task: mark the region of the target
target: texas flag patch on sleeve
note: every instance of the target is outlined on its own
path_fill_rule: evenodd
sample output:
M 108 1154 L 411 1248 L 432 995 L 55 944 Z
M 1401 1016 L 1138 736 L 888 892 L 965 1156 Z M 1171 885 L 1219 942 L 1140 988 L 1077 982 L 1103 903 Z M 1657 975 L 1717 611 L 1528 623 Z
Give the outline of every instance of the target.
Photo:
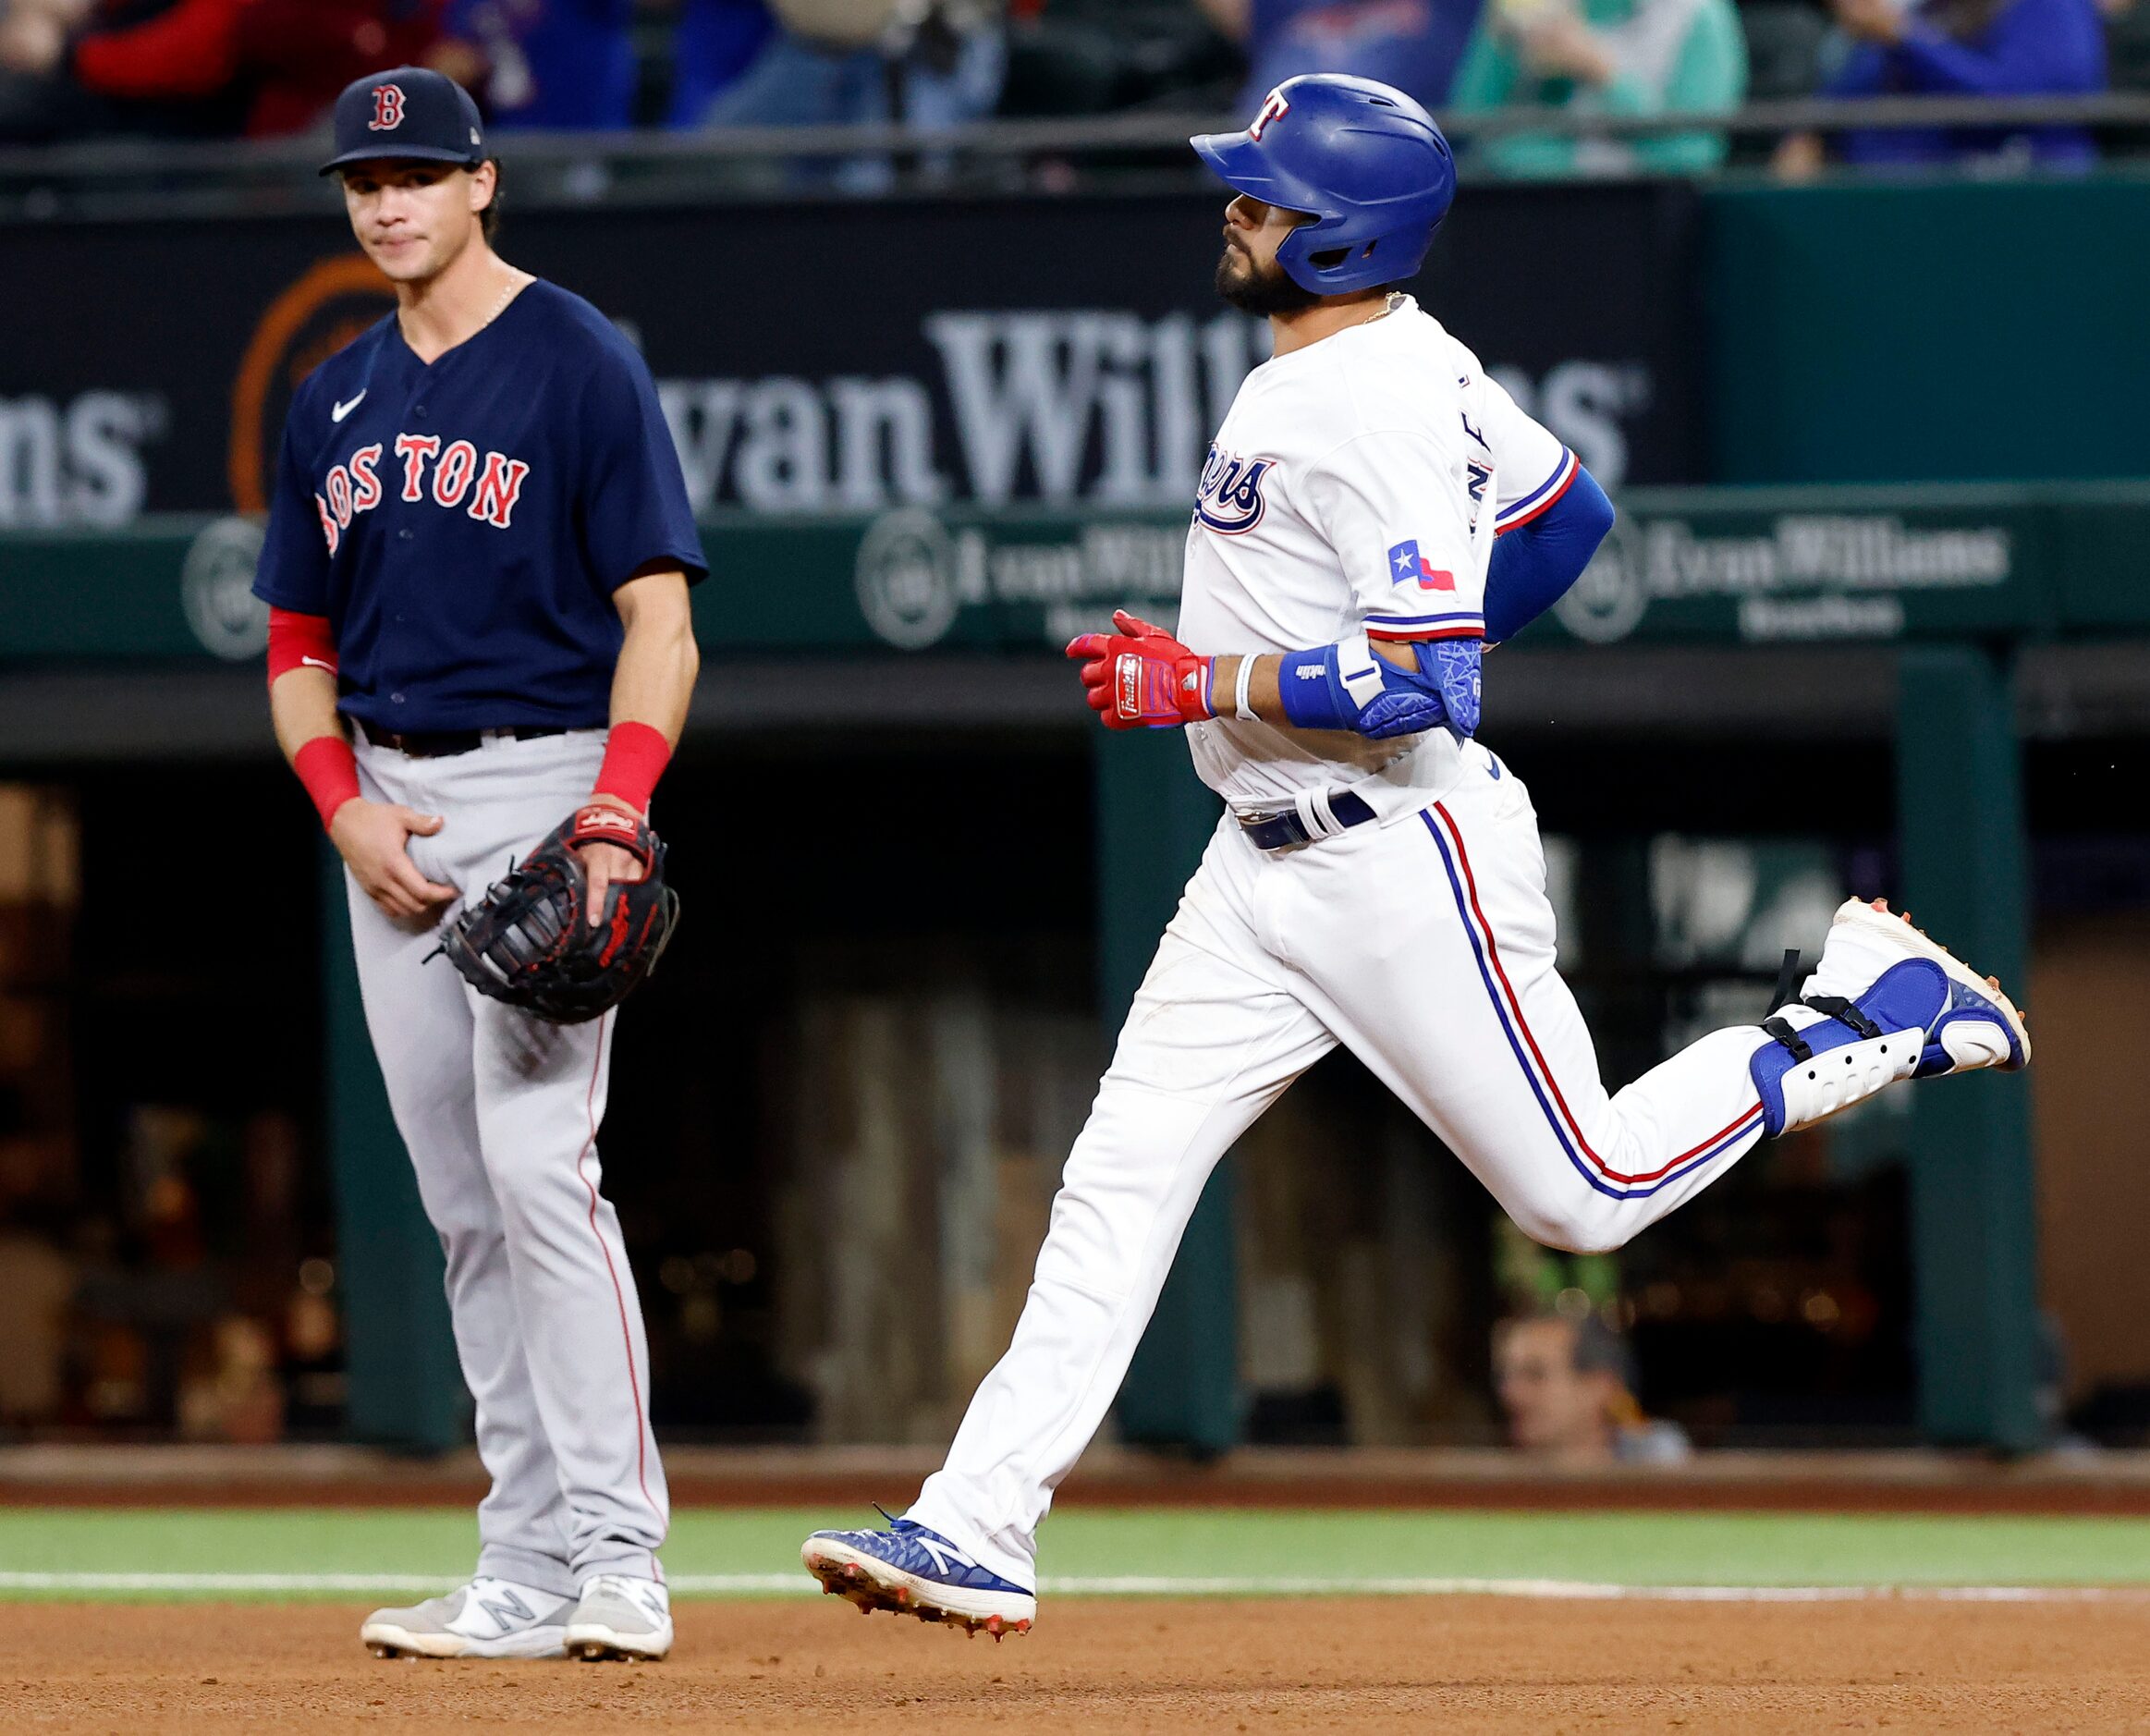
M 1422 556 L 1416 540 L 1408 540 L 1394 545 L 1387 550 L 1391 583 L 1403 584 L 1415 581 L 1420 589 L 1427 591 L 1454 591 L 1455 580 L 1452 571 L 1435 568 Z
M 1369 639 L 1399 642 L 1483 638 L 1484 630 L 1483 614 L 1460 608 L 1455 573 L 1435 567 L 1422 553 L 1417 540 L 1399 542 L 1387 549 L 1387 578 L 1391 587 L 1375 612 L 1365 617 L 1362 625 Z

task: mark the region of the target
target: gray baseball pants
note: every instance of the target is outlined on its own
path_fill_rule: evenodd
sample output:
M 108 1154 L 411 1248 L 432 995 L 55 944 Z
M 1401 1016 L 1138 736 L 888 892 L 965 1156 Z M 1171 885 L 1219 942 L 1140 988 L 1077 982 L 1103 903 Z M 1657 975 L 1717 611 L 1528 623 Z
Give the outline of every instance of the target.
M 662 1578 L 655 1558 L 669 1520 L 666 1486 L 648 1421 L 648 1360 L 641 1314 L 613 1205 L 603 1195 L 595 1134 L 604 1116 L 615 1013 L 583 1025 L 557 1027 L 477 994 L 444 959 L 424 961 L 438 941 L 438 920 L 392 921 L 349 880 L 351 926 L 368 1026 L 425 1209 L 446 1253 L 446 1285 L 462 1372 L 476 1402 L 477 1446 L 493 1485 L 480 1507 L 480 1572 L 569 1597 L 598 1572 Z M 363 794 L 445 818 L 437 836 L 409 840 L 419 871 L 473 899 L 589 796 L 604 753 L 604 730 L 528 740 L 498 739 L 462 755 L 419 759 L 360 740 L 356 747 Z

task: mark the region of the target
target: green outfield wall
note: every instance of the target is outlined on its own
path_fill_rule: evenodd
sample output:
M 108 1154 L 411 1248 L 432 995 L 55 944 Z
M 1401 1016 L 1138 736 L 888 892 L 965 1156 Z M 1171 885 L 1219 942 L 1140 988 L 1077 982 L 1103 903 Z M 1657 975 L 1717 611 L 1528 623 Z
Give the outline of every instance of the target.
M 1709 349 L 1704 394 L 1712 479 L 1729 483 L 1826 483 L 2150 475 L 2150 177 L 2110 170 L 2098 177 L 1992 181 L 1848 180 L 1811 188 L 1718 187 L 1704 193 L 1700 272 Z
M 2108 483 L 1624 490 L 1616 529 L 1573 592 L 1527 634 L 1531 643 L 1753 644 L 2052 639 L 2150 629 L 2150 481 Z M 902 508 L 873 515 L 716 515 L 702 529 L 713 580 L 695 591 L 696 630 L 705 652 L 717 655 L 1022 654 L 1053 651 L 1119 605 L 1153 611 L 1176 605 L 1187 519 L 1184 509 Z M 148 517 L 124 532 L 0 532 L 0 670 L 109 665 L 171 667 L 251 664 L 264 653 L 267 617 L 250 591 L 261 531 L 244 517 Z

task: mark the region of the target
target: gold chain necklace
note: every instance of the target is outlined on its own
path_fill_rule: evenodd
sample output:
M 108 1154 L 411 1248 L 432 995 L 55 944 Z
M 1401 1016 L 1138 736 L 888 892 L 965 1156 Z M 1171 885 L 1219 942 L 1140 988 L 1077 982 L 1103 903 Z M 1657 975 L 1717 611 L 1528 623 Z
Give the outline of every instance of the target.
M 516 273 L 506 287 L 496 303 L 482 323 L 481 329 L 490 325 L 504 311 L 518 291 L 531 280 L 521 273 Z

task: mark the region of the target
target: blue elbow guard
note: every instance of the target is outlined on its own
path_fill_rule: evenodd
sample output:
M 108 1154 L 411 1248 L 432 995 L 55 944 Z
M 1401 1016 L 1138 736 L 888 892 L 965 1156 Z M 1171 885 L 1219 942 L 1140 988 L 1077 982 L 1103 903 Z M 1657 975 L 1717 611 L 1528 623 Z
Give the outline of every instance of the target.
M 1285 655 L 1279 670 L 1279 692 L 1286 716 L 1296 728 L 1349 730 L 1379 740 L 1446 726 L 1460 737 L 1473 736 L 1480 721 L 1480 642 L 1473 639 L 1419 642 L 1412 644 L 1417 669 L 1400 668 L 1374 654 L 1362 635 L 1343 642 Z

